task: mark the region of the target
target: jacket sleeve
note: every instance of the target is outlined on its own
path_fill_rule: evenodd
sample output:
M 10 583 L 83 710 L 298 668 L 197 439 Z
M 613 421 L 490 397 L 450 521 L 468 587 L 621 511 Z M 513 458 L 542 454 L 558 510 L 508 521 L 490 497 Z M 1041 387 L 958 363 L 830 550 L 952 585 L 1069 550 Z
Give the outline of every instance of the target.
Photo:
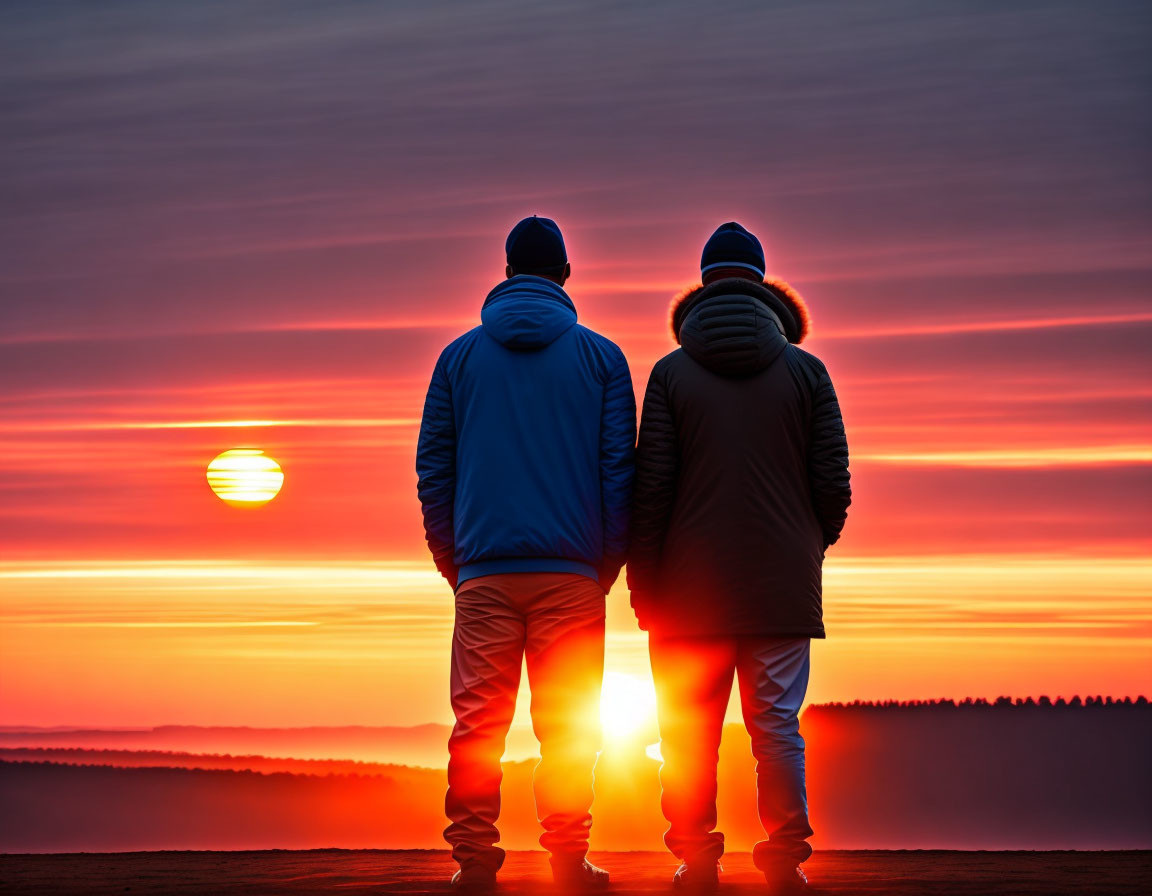
M 456 434 L 450 385 L 444 372 L 442 357 L 436 364 L 428 390 L 424 407 L 417 449 L 418 496 L 421 502 L 426 540 L 436 566 L 454 590 L 457 583 L 458 569 L 454 561 L 454 501 L 456 482 Z
M 809 465 L 809 475 L 813 506 L 822 529 L 825 549 L 837 541 L 844 525 L 851 500 L 848 445 L 840 408 L 831 380 L 825 368 L 820 364 L 813 397 Z
M 600 583 L 606 593 L 611 589 L 626 559 L 628 545 L 634 470 L 634 450 L 636 435 L 636 407 L 631 378 L 625 357 L 620 351 L 619 356 L 605 386 L 601 417 L 600 448 L 600 472 L 603 540 L 603 557 L 599 577 Z
M 664 540 L 674 504 L 678 463 L 678 453 L 675 426 L 663 373 L 658 365 L 650 377 L 644 398 L 636 457 L 636 477 L 633 500 L 632 535 L 628 563 L 628 583 L 631 594 L 631 601 L 641 628 L 646 629 L 655 594 L 658 570 Z

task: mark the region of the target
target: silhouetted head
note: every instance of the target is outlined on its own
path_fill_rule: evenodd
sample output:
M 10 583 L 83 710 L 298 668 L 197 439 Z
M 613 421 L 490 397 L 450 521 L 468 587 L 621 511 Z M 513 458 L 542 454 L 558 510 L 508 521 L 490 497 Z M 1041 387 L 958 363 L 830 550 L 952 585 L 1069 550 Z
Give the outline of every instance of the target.
M 570 276 L 571 272 L 561 231 L 553 220 L 533 215 L 518 222 L 509 234 L 506 243 L 506 254 L 507 258 L 506 277 L 528 274 L 545 278 L 562 286 Z
M 728 222 L 717 228 L 710 237 L 703 248 L 701 260 L 701 282 L 706 285 L 720 279 L 738 277 L 756 282 L 763 282 L 766 268 L 764 252 L 758 238 L 736 222 Z

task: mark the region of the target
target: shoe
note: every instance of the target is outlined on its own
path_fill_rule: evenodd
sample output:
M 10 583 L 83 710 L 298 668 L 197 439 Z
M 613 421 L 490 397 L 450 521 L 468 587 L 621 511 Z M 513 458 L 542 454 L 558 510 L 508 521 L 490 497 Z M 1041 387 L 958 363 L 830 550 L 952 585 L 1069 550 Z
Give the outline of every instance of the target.
M 451 879 L 451 886 L 454 891 L 471 896 L 485 896 L 494 892 L 496 885 L 496 873 L 484 868 L 460 868 Z
M 808 879 L 799 866 L 784 866 L 778 869 L 764 872 L 764 876 L 772 894 L 780 894 L 780 896 L 787 896 L 811 892 Z
M 566 890 L 579 892 L 601 890 L 608 886 L 610 877 L 609 872 L 594 865 L 586 860 L 586 858 L 576 862 L 562 861 L 552 863 L 553 879 L 556 885 Z
M 696 894 L 713 893 L 719 888 L 719 873 L 723 867 L 717 862 L 692 864 L 682 863 L 673 876 L 673 885 L 675 889 L 686 891 Z

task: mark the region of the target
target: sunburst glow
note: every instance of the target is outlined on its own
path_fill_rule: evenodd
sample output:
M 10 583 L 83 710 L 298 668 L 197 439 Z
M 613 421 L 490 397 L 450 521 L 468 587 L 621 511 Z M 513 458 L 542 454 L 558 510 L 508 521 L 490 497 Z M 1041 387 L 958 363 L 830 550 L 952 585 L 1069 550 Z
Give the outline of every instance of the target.
M 652 719 L 655 713 L 656 699 L 652 684 L 632 675 L 615 672 L 607 672 L 604 679 L 601 702 L 601 723 L 604 734 L 611 737 L 622 738 L 634 734 Z
M 234 448 L 223 452 L 210 462 L 207 469 L 207 480 L 214 493 L 226 503 L 233 506 L 251 507 L 260 506 L 272 500 L 282 488 L 284 475 L 279 464 L 261 449 L 249 448 Z

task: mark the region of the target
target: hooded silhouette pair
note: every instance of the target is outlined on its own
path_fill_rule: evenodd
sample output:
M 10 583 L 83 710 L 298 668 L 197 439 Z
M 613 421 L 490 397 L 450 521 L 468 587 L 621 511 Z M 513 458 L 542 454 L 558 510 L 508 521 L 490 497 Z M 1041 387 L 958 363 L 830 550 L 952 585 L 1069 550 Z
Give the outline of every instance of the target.
M 682 861 L 676 884 L 707 890 L 717 882 L 724 835 L 715 830 L 716 760 L 724 713 L 735 678 L 757 762 L 758 807 L 767 836 L 754 850 L 754 860 L 777 890 L 804 886 L 800 865 L 811 853 L 798 715 L 808 681 L 810 638 L 822 637 L 821 568 L 826 549 L 839 538 L 850 500 L 847 446 L 838 401 L 823 363 L 797 346 L 810 329 L 807 308 L 793 288 L 766 277 L 763 250 L 757 238 L 734 221 L 721 226 L 703 246 L 700 283 L 674 300 L 670 322 L 679 347 L 656 363 L 646 389 L 638 444 L 632 383 L 625 356 L 614 343 L 581 325 L 564 285 L 571 271 L 560 230 L 552 220 L 533 216 L 518 223 L 506 241 L 507 278 L 488 294 L 479 325 L 446 346 L 435 365 L 425 405 L 417 453 L 418 488 L 431 556 L 455 592 L 456 615 L 452 646 L 451 699 L 457 720 L 450 739 L 447 839 L 460 866 L 456 887 L 489 890 L 505 855 L 498 842 L 500 764 L 524 659 L 528 666 L 533 724 L 542 748 L 533 786 L 556 881 L 585 889 L 604 886 L 609 875 L 587 861 L 594 766 L 599 745 L 597 709 L 603 670 L 605 599 L 626 560 L 632 605 L 649 638 L 664 761 L 661 771 L 667 847 Z

